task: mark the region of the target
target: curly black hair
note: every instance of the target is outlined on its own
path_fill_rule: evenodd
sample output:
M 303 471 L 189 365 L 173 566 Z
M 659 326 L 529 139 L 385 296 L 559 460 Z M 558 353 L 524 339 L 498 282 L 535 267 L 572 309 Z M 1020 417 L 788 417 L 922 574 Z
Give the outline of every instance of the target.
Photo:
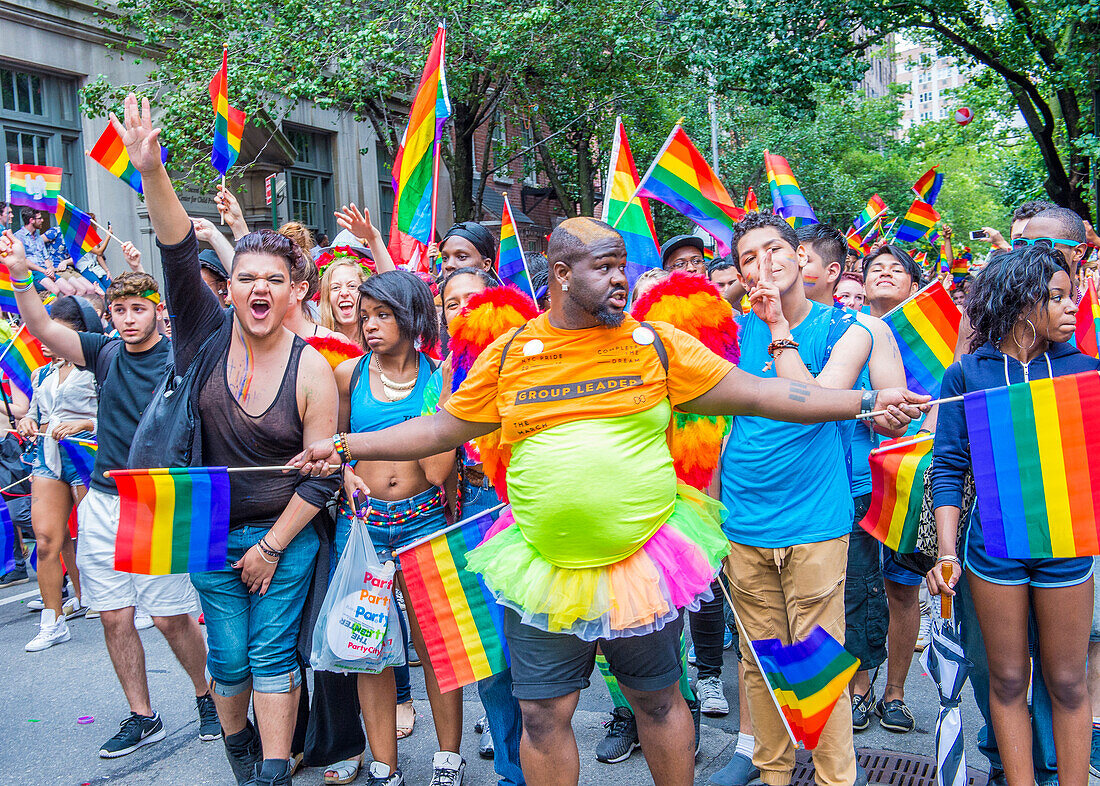
M 797 250 L 800 243 L 799 237 L 795 230 L 784 220 L 778 216 L 756 212 L 749 212 L 734 228 L 731 245 L 733 249 L 732 260 L 740 273 L 738 245 L 743 236 L 752 230 L 770 227 L 776 229 L 783 240 L 790 245 L 792 250 Z
M 1058 271 L 1070 272 L 1063 256 L 1058 251 L 1032 246 L 1010 251 L 991 259 L 967 291 L 964 306 L 975 334 L 968 350 L 972 353 L 987 342 L 996 346 L 1006 338 L 1020 319 L 1035 307 L 1045 305 L 1049 299 L 1049 282 Z

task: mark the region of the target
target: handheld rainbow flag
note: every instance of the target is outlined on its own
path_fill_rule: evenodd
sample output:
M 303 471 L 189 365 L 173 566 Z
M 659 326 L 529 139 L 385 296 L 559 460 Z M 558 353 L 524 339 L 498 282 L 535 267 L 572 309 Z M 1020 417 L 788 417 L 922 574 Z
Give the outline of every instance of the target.
M 115 176 L 125 182 L 139 194 L 143 193 L 143 189 L 141 175 L 132 164 L 121 138 L 111 123 L 106 128 L 87 155 Z M 168 149 L 162 145 L 161 150 L 162 163 L 166 163 L 168 158 Z
M 504 670 L 509 665 L 508 652 L 503 633 L 503 611 L 480 578 L 466 569 L 466 554 L 479 544 L 493 524 L 491 510 L 457 523 L 438 533 L 398 551 L 408 591 L 408 598 L 420 623 L 428 656 L 436 674 L 441 692 L 454 690 Z
M 6 573 L 14 569 L 16 565 L 15 555 L 16 543 L 16 535 L 14 523 L 5 500 L 0 496 L 0 573 Z
M 744 210 L 734 204 L 725 188 L 684 131 L 681 125 L 677 123 L 638 185 L 635 196 L 657 199 L 683 214 L 714 237 L 719 251 L 723 256 L 732 253 L 733 226 L 744 216 Z M 617 226 L 625 213 L 625 208 L 611 225 Z
M 954 257 L 951 266 L 950 270 L 952 277 L 952 288 L 959 285 L 966 279 L 969 274 L 969 265 L 970 259 L 963 253 Z
M 910 553 L 915 551 L 924 489 L 924 474 L 932 460 L 933 434 L 916 437 L 902 437 L 885 441 L 870 453 L 872 495 L 867 513 L 859 525 L 872 536 L 896 552 Z
M 504 193 L 504 203 L 501 219 L 501 235 L 497 261 L 498 276 L 504 282 L 515 286 L 533 299 L 535 295 L 515 223 L 511 211 L 507 193 Z
M 443 126 L 452 113 L 445 75 L 445 55 L 446 27 L 442 22 L 437 29 L 409 113 L 409 121 L 398 148 L 392 170 L 394 197 L 389 244 L 390 252 L 395 261 L 408 263 L 419 251 L 419 257 L 424 259 L 426 246 L 432 242 L 435 224 L 439 161 Z
M 209 571 L 224 568 L 226 564 L 229 523 L 229 481 L 226 467 L 192 467 L 188 468 L 115 470 L 110 473 L 117 485 L 121 502 L 119 527 L 115 550 L 115 569 L 123 572 L 152 575 Z
M 795 228 L 805 225 L 819 223 L 813 210 L 802 193 L 787 161 L 784 157 L 770 153 L 765 149 L 764 154 L 766 170 L 773 203 L 773 212 L 780 216 Z
M 236 161 L 240 152 L 242 137 L 246 119 L 246 113 L 230 105 L 228 101 L 228 48 L 223 46 L 223 60 L 220 68 L 214 75 L 209 84 L 209 93 L 215 112 L 213 149 L 211 155 L 211 162 L 215 169 L 225 176 Z
M 1100 373 L 1087 372 L 965 393 L 964 402 L 978 505 L 986 546 L 991 556 L 1018 559 L 1081 557 L 1100 555 L 1100 471 L 1095 471 L 1095 457 L 1100 449 Z
M 747 192 L 743 210 L 747 213 L 752 212 L 759 212 L 759 206 L 757 197 L 752 186 L 750 185 Z
M 785 646 L 777 639 L 768 639 L 751 642 L 751 647 L 761 672 L 792 735 L 808 749 L 816 748 L 823 728 L 830 716 L 836 703 L 860 664 L 859 659 L 851 655 L 820 624 L 802 641 Z
M 627 252 L 627 270 L 628 286 L 632 288 L 637 278 L 647 269 L 658 269 L 662 267 L 655 229 L 648 201 L 644 199 L 636 197 L 628 203 L 627 201 L 637 190 L 639 179 L 621 117 L 616 120 L 615 134 L 612 143 L 607 180 L 607 192 L 603 203 L 601 219 L 607 223 L 621 215 L 615 227 L 623 238 Z
M 8 268 L 0 264 L 0 311 L 14 314 L 18 312 L 17 303 Z
M 861 234 L 878 219 L 884 215 L 888 209 L 883 199 L 876 192 L 868 201 L 864 209 L 853 220 L 852 227 L 857 233 Z
M 57 208 L 54 214 L 66 246 L 72 259 L 77 260 L 103 242 L 96 229 L 95 224 L 89 215 L 70 203 L 62 197 L 58 197 Z
M 958 339 L 961 314 L 938 279 L 882 317 L 894 334 L 898 343 L 906 373 L 908 387 L 915 392 L 927 394 L 935 398 L 939 395 L 940 385 L 947 367 L 951 364 Z
M 28 207 L 52 212 L 55 208 L 61 190 L 62 168 L 55 167 L 10 163 L 5 163 L 6 185 L 6 201 L 14 207 Z
M 917 180 L 912 189 L 920 198 L 930 206 L 934 204 L 942 187 L 944 176 L 936 171 L 938 165 L 935 165 Z
M 915 243 L 927 235 L 940 218 L 940 214 L 928 204 L 917 197 L 905 215 L 895 226 L 895 236 L 897 241 Z
M 86 487 L 90 487 L 97 450 L 97 442 L 94 440 L 70 438 L 66 438 L 59 441 L 59 445 L 74 467 Z
M 928 267 L 927 253 L 923 251 L 919 251 L 913 254 L 914 261 L 927 273 Z
M 1100 335 L 1100 298 L 1098 298 L 1094 282 L 1090 276 L 1085 294 L 1080 304 L 1076 319 L 1075 340 L 1076 349 L 1095 358 L 1100 358 L 1100 346 L 1098 346 L 1098 335 Z
M 26 330 L 26 326 L 22 325 L 0 354 L 0 371 L 19 389 L 29 398 L 33 394 L 32 377 L 33 372 L 49 362 L 43 353 L 41 343 Z

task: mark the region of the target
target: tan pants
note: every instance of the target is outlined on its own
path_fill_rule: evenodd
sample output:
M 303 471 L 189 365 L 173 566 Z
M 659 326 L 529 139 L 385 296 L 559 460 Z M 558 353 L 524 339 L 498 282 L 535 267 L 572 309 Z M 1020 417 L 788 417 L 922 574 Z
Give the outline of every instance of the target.
M 733 604 L 750 640 L 777 638 L 784 644 L 803 639 L 819 624 L 843 645 L 845 629 L 844 585 L 848 535 L 832 540 L 777 549 L 752 547 L 731 542 L 729 570 Z M 745 683 L 755 742 L 753 764 L 760 769 L 762 783 L 774 786 L 789 784 L 795 764 L 795 746 L 791 741 L 744 635 L 739 638 L 746 672 Z M 852 786 L 856 773 L 850 694 L 847 688 L 837 702 L 813 753 L 817 784 L 824 786 Z

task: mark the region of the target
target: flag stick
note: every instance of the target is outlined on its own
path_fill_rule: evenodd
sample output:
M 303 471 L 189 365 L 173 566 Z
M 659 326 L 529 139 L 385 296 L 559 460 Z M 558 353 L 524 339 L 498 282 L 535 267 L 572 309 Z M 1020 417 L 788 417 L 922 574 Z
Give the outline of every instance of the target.
M 439 172 L 442 142 L 441 134 L 435 138 L 433 145 L 433 165 L 430 226 L 428 244 L 434 242 L 436 231 L 437 209 L 439 182 Z M 439 64 L 439 71 L 442 77 L 445 73 L 444 67 L 445 59 L 446 37 L 446 29 L 445 22 L 443 22 L 443 36 L 441 42 Z M 444 94 L 446 98 L 446 85 L 444 76 Z M 442 132 L 442 123 L 437 126 Z M 434 265 L 429 266 L 434 270 Z
M 507 503 L 501 502 L 496 506 L 487 510 L 466 518 L 450 526 L 414 541 L 398 550 L 392 551 L 391 554 L 396 557 L 440 536 L 455 530 L 475 519 L 503 508 Z
M 956 396 L 931 400 L 923 405 L 930 406 L 945 403 L 951 403 L 961 401 L 965 398 L 963 395 Z M 880 410 L 866 413 L 855 416 L 855 420 L 863 420 L 873 418 L 882 414 L 886 414 L 889 410 Z M 900 445 L 896 447 L 902 447 Z
M 113 234 L 110 229 L 104 226 L 99 223 L 94 219 L 89 216 L 89 220 L 92 224 L 100 229 L 107 235 L 109 239 L 113 238 L 120 244 L 124 243 L 118 236 Z
M 219 210 L 220 220 L 221 225 L 224 226 L 225 224 L 225 215 L 223 211 Z M 221 179 L 221 188 L 224 192 L 226 185 L 225 187 L 226 178 L 224 174 Z M 276 226 L 275 229 L 279 229 Z
M 900 449 L 931 440 L 934 438 L 934 434 L 925 434 L 910 440 L 873 449 L 870 453 L 872 455 L 877 455 L 882 453 Z
M 0 488 L 0 492 L 5 492 L 31 479 L 30 475 L 27 476 L 5 487 Z
M 12 337 L 4 347 L 3 351 L 0 351 L 0 360 L 3 359 L 13 346 L 16 339 L 26 328 L 26 324 L 24 322 L 19 328 L 12 336 Z
M 667 150 L 676 132 L 682 125 L 684 119 L 682 116 L 676 123 L 669 136 L 658 152 L 650 166 L 640 180 L 628 200 L 626 200 L 623 210 L 611 225 L 613 229 L 616 227 L 638 195 L 641 189 L 652 173 L 660 159 Z
M 190 469 L 208 469 L 204 467 L 184 468 L 174 468 L 163 467 L 159 468 L 139 469 L 126 469 L 108 470 L 103 473 L 105 478 L 129 475 L 142 475 L 151 474 L 155 475 L 184 474 Z M 279 466 L 242 467 L 229 467 L 225 470 L 229 473 L 248 473 L 298 470 L 301 468 L 291 465 L 281 465 Z M 326 469 L 333 468 L 333 465 L 326 465 Z

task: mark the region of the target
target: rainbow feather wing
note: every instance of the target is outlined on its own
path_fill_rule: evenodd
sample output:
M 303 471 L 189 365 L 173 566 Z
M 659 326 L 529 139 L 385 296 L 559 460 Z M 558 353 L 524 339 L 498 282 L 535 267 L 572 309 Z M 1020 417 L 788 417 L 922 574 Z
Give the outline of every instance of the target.
M 306 339 L 307 343 L 320 352 L 324 358 L 328 361 L 333 369 L 345 361 L 363 355 L 362 348 L 345 339 L 334 336 L 314 336 Z

